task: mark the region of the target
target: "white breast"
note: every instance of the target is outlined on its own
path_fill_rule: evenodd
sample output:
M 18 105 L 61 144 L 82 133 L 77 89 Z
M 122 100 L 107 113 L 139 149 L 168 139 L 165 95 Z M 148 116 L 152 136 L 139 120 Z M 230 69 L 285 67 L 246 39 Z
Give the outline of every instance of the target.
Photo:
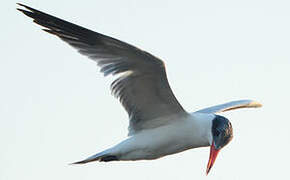
M 130 137 L 122 142 L 111 149 L 113 154 L 119 154 L 120 160 L 130 160 L 151 159 L 155 159 L 163 156 L 180 152 L 188 149 L 200 147 L 209 146 L 212 138 L 211 135 L 211 125 L 214 115 L 198 113 L 194 113 L 189 116 L 185 118 L 177 120 L 167 125 L 152 129 L 147 129 L 140 132 Z

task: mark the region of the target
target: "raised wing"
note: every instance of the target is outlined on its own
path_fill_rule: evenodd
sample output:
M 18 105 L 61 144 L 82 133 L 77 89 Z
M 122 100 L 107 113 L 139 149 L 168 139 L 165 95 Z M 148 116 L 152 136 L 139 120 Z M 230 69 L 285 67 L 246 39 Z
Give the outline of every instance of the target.
M 60 19 L 37 10 L 22 4 L 18 4 L 28 10 L 17 9 L 33 19 L 34 19 L 34 22 L 46 28 L 43 30 L 54 35 L 55 35 L 75 48 L 82 54 L 97 62 L 101 69 L 104 75 L 114 75 L 122 73 L 111 85 L 112 92 L 120 101 L 128 113 L 130 119 L 129 134 L 131 134 L 139 130 L 148 128 L 149 121 L 165 116 L 169 116 L 175 114 L 186 114 L 186 113 L 175 97 L 169 85 L 166 74 L 164 63 L 159 59 L 150 54 L 124 42 L 118 40 L 101 34 Z M 158 126 L 160 124 L 164 124 L 164 122 L 153 122 L 154 126 Z M 151 124 L 149 128 L 153 128 Z
M 263 105 L 255 101 L 251 100 L 239 100 L 237 101 L 232 101 L 227 103 L 214 106 L 203 109 L 197 111 L 195 112 L 204 113 L 216 113 L 223 112 L 231 110 L 233 110 L 241 108 L 257 108 L 262 106 Z

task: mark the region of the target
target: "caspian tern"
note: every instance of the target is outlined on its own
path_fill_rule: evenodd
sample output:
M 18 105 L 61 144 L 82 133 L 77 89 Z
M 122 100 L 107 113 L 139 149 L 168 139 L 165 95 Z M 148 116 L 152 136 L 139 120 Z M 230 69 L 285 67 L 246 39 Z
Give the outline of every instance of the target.
M 232 140 L 233 134 L 231 122 L 226 118 L 215 113 L 241 108 L 246 108 L 261 107 L 260 103 L 250 100 L 243 100 L 235 101 L 207 108 L 191 113 L 186 112 L 176 99 L 169 85 L 166 74 L 164 62 L 158 58 L 144 51 L 124 42 L 87 29 L 42 12 L 22 4 L 18 4 L 26 9 L 17 9 L 32 19 L 36 23 L 44 27 L 43 30 L 56 36 L 78 50 L 78 52 L 88 57 L 96 62 L 105 76 L 110 75 L 120 75 L 111 83 L 111 90 L 114 96 L 121 102 L 128 114 L 129 118 L 129 131 L 128 138 L 113 147 L 73 164 L 82 164 L 94 161 L 104 161 L 149 160 L 156 159 L 168 155 L 173 154 L 194 148 L 210 146 L 210 155 L 206 171 L 207 175 L 215 161 L 219 151 Z

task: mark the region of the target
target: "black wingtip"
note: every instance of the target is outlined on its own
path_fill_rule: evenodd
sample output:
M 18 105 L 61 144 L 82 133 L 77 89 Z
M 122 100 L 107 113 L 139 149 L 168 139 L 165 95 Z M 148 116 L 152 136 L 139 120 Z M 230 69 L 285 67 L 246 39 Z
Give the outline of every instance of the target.
M 69 43 L 72 41 L 78 41 L 84 43 L 88 45 L 95 45 L 99 34 L 95 32 L 77 25 L 61 19 L 57 17 L 51 15 L 35 9 L 20 3 L 16 3 L 21 7 L 16 9 L 21 12 L 28 17 L 33 19 L 33 22 L 43 27 L 45 27 L 44 31 L 57 36 L 66 41 Z
M 37 11 L 37 10 L 30 7 L 21 3 L 16 3 L 16 4 L 25 8 L 31 11 Z M 18 7 L 17 9 L 19 10 Z
M 30 7 L 27 6 L 21 3 L 16 3 L 16 4 L 29 10 L 30 10 Z M 20 11 L 25 11 L 25 10 L 18 8 L 16 9 Z
M 18 8 L 16 8 L 17 10 L 23 12 L 25 10 Z
M 18 8 L 16 9 L 21 12 L 27 16 L 32 18 L 33 12 L 22 9 Z
M 20 3 L 15 3 L 18 5 L 23 7 L 27 9 L 27 10 L 19 8 L 16 8 L 17 10 L 30 17 L 31 17 L 34 11 L 33 10 L 33 9 L 27 6 Z M 27 11 L 28 10 L 30 11 Z

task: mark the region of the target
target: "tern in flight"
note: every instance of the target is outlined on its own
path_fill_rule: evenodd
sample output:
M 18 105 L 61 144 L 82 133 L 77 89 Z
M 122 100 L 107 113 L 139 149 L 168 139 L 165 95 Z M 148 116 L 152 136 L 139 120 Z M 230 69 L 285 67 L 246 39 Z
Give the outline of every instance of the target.
M 258 102 L 250 100 L 239 100 L 207 108 L 191 113 L 186 112 L 176 99 L 169 85 L 166 74 L 164 62 L 160 59 L 134 46 L 108 36 L 101 34 L 71 23 L 45 13 L 22 4 L 17 4 L 23 7 L 23 9 L 17 9 L 34 20 L 34 22 L 44 27 L 44 31 L 57 36 L 62 40 L 78 50 L 78 52 L 95 61 L 104 75 L 120 75 L 111 83 L 111 90 L 113 95 L 118 98 L 128 114 L 129 120 L 129 133 L 127 138 L 118 144 L 110 148 L 73 164 L 82 164 L 94 161 L 105 161 L 151 160 L 177 153 L 194 148 L 210 146 L 210 154 L 206 172 L 208 174 L 214 163 L 219 151 L 231 141 L 233 137 L 232 125 L 228 119 L 222 116 L 215 114 L 217 113 L 240 108 L 250 108 L 262 106 Z

